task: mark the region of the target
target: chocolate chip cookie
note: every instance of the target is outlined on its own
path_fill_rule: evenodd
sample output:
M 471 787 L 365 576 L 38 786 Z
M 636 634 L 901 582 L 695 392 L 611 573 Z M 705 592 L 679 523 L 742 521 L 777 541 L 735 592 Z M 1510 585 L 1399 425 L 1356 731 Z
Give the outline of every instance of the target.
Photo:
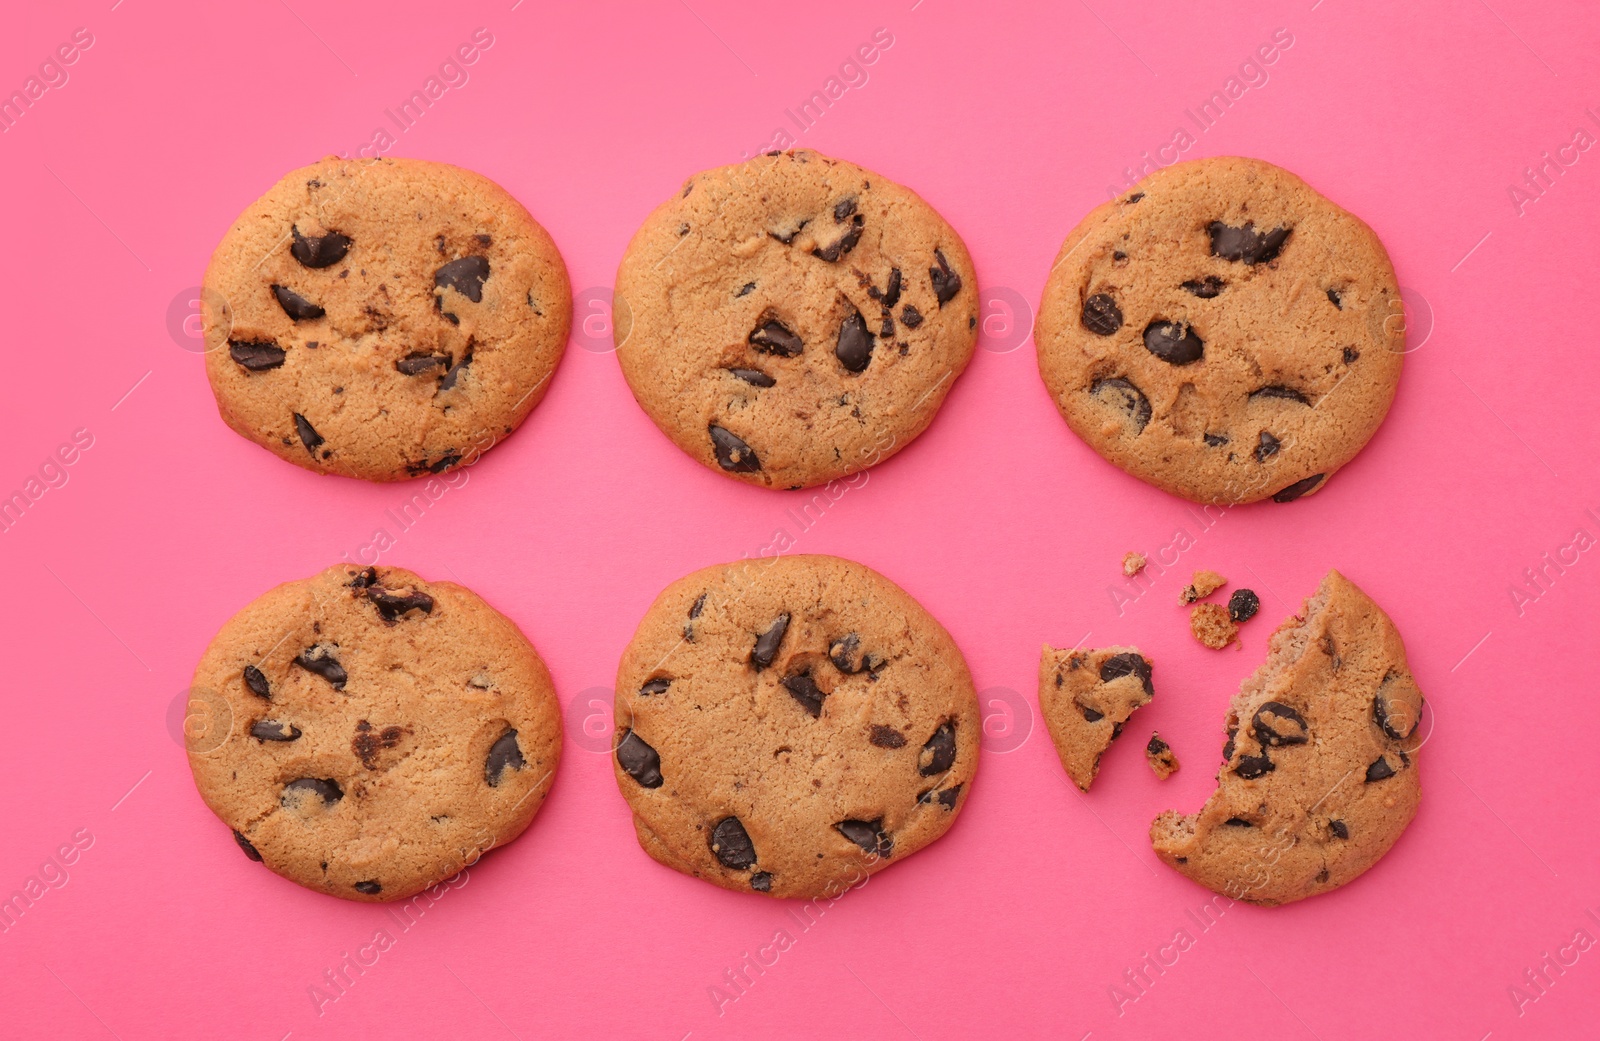
M 1044 645 L 1039 670 L 1039 706 L 1063 767 L 1080 790 L 1087 792 L 1097 774 L 1101 758 L 1134 711 L 1153 699 L 1152 664 L 1133 647 L 1074 650 L 1060 650 Z
M 647 612 L 620 663 L 615 706 L 615 774 L 642 846 L 657 862 L 732 890 L 786 897 L 834 896 L 934 841 L 949 828 L 966 800 L 978 762 L 981 723 L 974 686 L 962 655 L 944 628 L 904 591 L 863 565 L 828 556 L 795 556 L 742 561 L 698 571 L 668 586 Z
M 384 481 L 402 480 L 470 463 L 511 433 L 542 398 L 565 345 L 572 306 L 566 270 L 553 241 L 516 200 L 486 177 L 445 164 L 406 159 L 345 160 L 334 157 L 293 171 L 248 208 L 223 237 L 208 267 L 201 296 L 207 371 L 222 417 L 235 431 L 292 463 L 319 472 Z
M 1067 237 L 1046 285 L 1035 330 L 1041 376 L 1069 426 L 1099 454 L 1134 476 L 1179 496 L 1206 503 L 1288 502 L 1314 493 L 1364 446 L 1382 422 L 1395 392 L 1403 359 L 1404 316 L 1394 272 L 1383 246 L 1370 228 L 1283 169 L 1253 159 L 1215 158 L 1176 164 L 1150 176 L 1134 191 L 1096 209 Z
M 450 583 L 426 583 L 407 570 L 343 565 L 269 591 L 234 616 L 211 642 L 197 667 L 192 695 L 208 702 L 223 725 L 187 735 L 190 764 L 201 796 L 226 825 L 245 856 L 310 889 L 353 900 L 381 901 L 405 898 L 469 866 L 484 853 L 517 837 L 539 811 L 558 763 L 561 740 L 560 710 L 545 665 L 516 626 L 470 591 Z
M 1365 872 L 1389 850 L 1416 813 L 1421 793 L 1417 766 L 1423 697 L 1408 667 L 1403 643 L 1393 623 L 1371 599 L 1336 571 L 1331 571 L 1299 615 L 1288 619 L 1271 637 L 1267 662 L 1242 684 L 1230 707 L 1219 787 L 1196 816 L 1163 813 L 1152 823 L 1151 836 L 1157 856 L 1189 878 L 1230 898 L 1265 905 L 1282 904 L 1337 888 Z
M 617 354 L 624 374 L 642 408 L 679 447 L 706 466 L 749 483 L 782 489 L 815 485 L 864 469 L 896 453 L 925 429 L 972 355 L 977 335 L 977 287 L 970 258 L 959 236 L 914 192 L 852 164 L 803 150 L 769 153 L 740 164 L 699 173 L 648 218 L 631 242 L 618 272 L 614 302 Z

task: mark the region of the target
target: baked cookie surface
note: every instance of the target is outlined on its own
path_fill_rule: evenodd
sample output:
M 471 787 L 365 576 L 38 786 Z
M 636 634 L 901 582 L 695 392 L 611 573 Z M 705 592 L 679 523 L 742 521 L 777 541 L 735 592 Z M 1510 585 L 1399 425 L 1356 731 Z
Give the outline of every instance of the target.
M 786 897 L 834 896 L 934 841 L 950 827 L 966 798 L 977 766 L 981 725 L 976 695 L 963 657 L 945 629 L 906 593 L 863 565 L 830 556 L 795 556 L 737 562 L 698 571 L 668 586 L 645 615 L 619 666 L 615 707 L 615 776 L 632 811 L 637 838 L 650 856 L 669 867 L 730 889 Z
M 1267 662 L 1243 683 L 1226 717 L 1227 740 L 1218 787 L 1196 816 L 1165 812 L 1152 823 L 1151 836 L 1156 855 L 1187 877 L 1228 898 L 1264 905 L 1282 904 L 1337 888 L 1368 870 L 1389 850 L 1415 815 L 1420 799 L 1418 756 L 1423 697 L 1408 668 L 1403 642 L 1389 617 L 1354 584 L 1332 570 L 1298 616 L 1290 618 L 1271 636 Z
M 402 480 L 469 462 L 510 434 L 542 398 L 566 344 L 572 302 L 566 270 L 553 241 L 516 200 L 488 178 L 447 164 L 407 159 L 349 160 L 330 158 L 290 173 L 236 219 L 213 254 L 201 293 L 207 372 L 222 417 L 232 429 L 290 462 L 318 472 L 383 481 Z
M 1153 698 L 1152 664 L 1133 647 L 1115 647 L 1099 649 L 1059 650 L 1046 645 L 1041 655 L 1038 692 L 1040 709 L 1064 770 L 1080 790 L 1087 792 L 1098 772 L 1101 756 L 1121 733 L 1130 715 Z
M 401 568 L 342 566 L 270 590 L 234 616 L 210 643 L 196 670 L 191 697 L 204 700 L 215 726 L 185 735 L 195 783 L 208 806 L 227 824 L 245 855 L 304 887 L 348 899 L 376 901 L 402 899 L 456 873 L 523 832 L 541 807 L 560 757 L 561 714 L 545 665 L 517 627 L 470 591 L 450 583 L 428 583 Z
M 1179 163 L 1151 175 L 1134 191 L 1095 209 L 1067 236 L 1044 289 L 1035 335 L 1041 376 L 1068 425 L 1100 455 L 1132 475 L 1176 495 L 1207 504 L 1288 501 L 1315 493 L 1367 443 L 1387 413 L 1401 374 L 1405 318 L 1393 269 L 1380 240 L 1360 219 L 1336 206 L 1291 173 L 1259 160 L 1225 157 Z
M 970 257 L 955 231 L 915 192 L 849 163 L 799 149 L 699 173 L 646 220 L 629 245 L 618 272 L 614 303 L 617 356 L 640 407 L 681 449 L 706 466 L 749 483 L 782 489 L 817 485 L 868 467 L 896 453 L 925 429 L 970 359 L 977 339 L 977 286 Z

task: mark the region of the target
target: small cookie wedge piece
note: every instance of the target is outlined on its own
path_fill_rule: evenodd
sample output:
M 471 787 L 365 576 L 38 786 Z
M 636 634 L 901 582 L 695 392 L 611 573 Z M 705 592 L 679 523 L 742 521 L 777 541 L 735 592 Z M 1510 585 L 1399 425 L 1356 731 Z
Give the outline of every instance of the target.
M 1216 572 L 1202 569 L 1194 573 L 1190 584 L 1180 591 L 1179 598 L 1180 604 L 1187 605 L 1203 599 L 1227 584 L 1227 578 Z
M 1064 769 L 1079 789 L 1087 793 L 1098 771 L 1100 759 L 1134 711 L 1148 703 L 1153 696 L 1152 665 L 1135 647 L 1072 650 L 1060 650 L 1044 645 L 1039 670 L 1039 706 Z
M 1178 770 L 1180 765 L 1170 746 L 1157 732 L 1153 732 L 1145 748 L 1146 759 L 1152 770 L 1160 779 L 1165 780 Z
M 1201 885 L 1233 899 L 1272 907 L 1338 888 L 1372 867 L 1392 846 L 1415 815 L 1420 799 L 1418 756 L 1423 697 L 1408 667 L 1403 640 L 1387 615 L 1353 583 L 1331 570 L 1299 616 L 1290 618 L 1271 636 L 1267 662 L 1245 681 L 1231 703 L 1219 786 L 1197 815 L 1164 812 L 1154 820 L 1150 832 L 1154 850 L 1163 861 Z

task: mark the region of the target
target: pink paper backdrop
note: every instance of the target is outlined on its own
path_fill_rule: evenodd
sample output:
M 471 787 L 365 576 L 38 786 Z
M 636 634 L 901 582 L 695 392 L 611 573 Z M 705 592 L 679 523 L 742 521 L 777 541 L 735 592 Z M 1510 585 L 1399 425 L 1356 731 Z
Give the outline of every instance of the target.
M 1600 205 L 1600 137 L 1600 14 L 1582 2 L 1292 2 L 997 5 L 877 0 L 762 9 L 729 0 L 557 6 L 536 1 L 340 5 L 280 0 L 218 5 L 66 0 L 9 9 L 0 43 L 0 89 L 44 88 L 0 137 L 8 247 L 0 256 L 8 313 L 0 493 L 33 486 L 39 497 L 0 537 L 6 646 L 0 896 L 40 879 L 45 891 L 0 936 L 0 1034 L 10 1037 L 481 1038 L 1011 1037 L 1566 1038 L 1592 1035 L 1600 987 L 1600 897 L 1595 633 L 1600 587 L 1595 277 Z M 759 552 L 782 529 L 798 552 L 838 553 L 876 567 L 919 598 L 961 642 L 991 714 L 985 759 L 965 813 L 946 838 L 848 896 L 804 931 L 781 902 L 727 893 L 657 866 L 638 849 L 602 747 L 615 664 L 640 614 L 665 583 L 694 568 Z M 1112 470 L 1069 433 L 1039 383 L 1027 330 L 1049 262 L 1072 224 L 1186 128 L 1186 157 L 1242 153 L 1281 163 L 1369 221 L 1389 246 L 1412 307 L 1411 357 L 1390 419 L 1363 455 L 1312 501 L 1237 509 L 1205 528 L 1190 507 Z M 567 760 L 532 830 L 405 927 L 384 910 L 307 893 L 246 861 L 194 792 L 172 716 L 199 653 L 224 619 L 265 589 L 359 552 L 380 528 L 397 540 L 382 560 L 471 586 L 521 624 L 549 662 L 568 712 Z M 450 161 L 492 176 L 525 203 L 563 249 L 578 299 L 576 332 L 547 399 L 525 426 L 403 532 L 386 513 L 416 490 L 314 476 L 282 463 L 224 428 L 208 390 L 188 309 L 211 248 L 232 219 L 286 170 L 328 153 L 367 150 Z M 929 432 L 803 531 L 785 511 L 800 498 L 737 485 L 691 463 L 636 409 L 609 349 L 605 295 L 630 232 L 692 172 L 768 146 L 776 130 L 915 187 L 966 237 L 988 302 L 984 345 Z M 1155 812 L 1197 807 L 1210 789 L 1226 700 L 1262 657 L 1266 636 L 1332 566 L 1351 576 L 1395 616 L 1436 715 L 1420 816 L 1387 860 L 1346 890 L 1279 910 L 1235 906 L 1205 928 L 1192 916 L 1211 896 L 1157 863 L 1144 836 Z M 1157 663 L 1158 695 L 1085 798 L 1067 785 L 1036 714 L 1033 684 L 1040 643 L 1137 642 Z M 1186 571 L 1204 565 L 1260 591 L 1264 608 L 1236 653 L 1200 649 L 1173 601 Z M 1132 603 L 1114 603 L 1123 551 L 1167 552 L 1180 529 L 1194 543 Z M 734 1001 L 709 991 L 782 930 L 793 942 Z M 1164 784 L 1143 765 L 1139 745 L 1157 726 L 1187 765 Z M 405 132 L 385 115 L 433 75 L 450 89 Z M 834 75 L 849 89 L 805 131 L 786 114 Z M 333 1002 L 314 998 L 346 956 L 372 958 L 379 930 L 391 941 Z M 1247 89 L 1207 130 L 1186 115 L 1233 76 Z M 471 66 L 440 68 L 480 28 L 491 39 Z M 1174 960 L 1136 989 L 1126 973 L 1149 957 Z M 46 465 L 74 437 L 89 444 L 63 469 Z M 876 62 L 840 68 L 878 33 Z M 1278 34 L 1272 64 L 1244 64 Z

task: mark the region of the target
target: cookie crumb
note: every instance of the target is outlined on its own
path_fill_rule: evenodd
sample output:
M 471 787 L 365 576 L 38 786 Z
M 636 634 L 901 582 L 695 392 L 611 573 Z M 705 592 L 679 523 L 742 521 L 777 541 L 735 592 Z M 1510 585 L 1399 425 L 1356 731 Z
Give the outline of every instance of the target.
M 1129 551 L 1124 557 L 1122 563 L 1122 573 L 1127 577 L 1131 577 L 1141 572 L 1145 567 L 1147 563 L 1146 557 L 1139 553 Z
M 1169 745 L 1160 737 L 1159 732 L 1153 732 L 1146 746 L 1145 753 L 1148 764 L 1160 779 L 1165 780 L 1178 770 L 1180 765 Z
M 1204 598 L 1227 584 L 1227 578 L 1213 571 L 1207 570 L 1200 570 L 1195 572 L 1190 583 L 1180 593 L 1180 604 L 1187 605 Z
M 1206 646 L 1213 649 L 1222 649 L 1237 640 L 1238 626 L 1229 616 L 1228 608 L 1220 604 L 1198 604 L 1192 609 L 1190 621 L 1191 630 L 1196 639 Z

